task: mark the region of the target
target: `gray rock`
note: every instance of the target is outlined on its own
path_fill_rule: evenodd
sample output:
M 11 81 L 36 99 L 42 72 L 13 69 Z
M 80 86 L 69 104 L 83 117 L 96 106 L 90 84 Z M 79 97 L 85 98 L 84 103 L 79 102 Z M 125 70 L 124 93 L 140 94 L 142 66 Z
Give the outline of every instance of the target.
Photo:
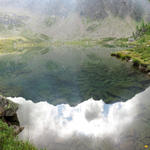
M 17 110 L 18 110 L 18 104 L 14 103 L 2 96 L 0 96 L 0 105 L 1 109 L 0 110 L 3 111 L 2 116 L 14 116 L 15 115 Z
M 132 42 L 136 40 L 135 39 L 130 37 L 129 39 L 128 37 L 128 42 Z
M 12 102 L 6 98 L 2 96 L 0 96 L 0 119 L 8 124 L 8 125 L 13 127 L 16 135 L 20 133 L 24 128 L 22 127 L 20 127 L 20 125 L 17 115 L 17 113 L 16 113 L 18 109 L 18 104 L 17 104 L 13 102 Z

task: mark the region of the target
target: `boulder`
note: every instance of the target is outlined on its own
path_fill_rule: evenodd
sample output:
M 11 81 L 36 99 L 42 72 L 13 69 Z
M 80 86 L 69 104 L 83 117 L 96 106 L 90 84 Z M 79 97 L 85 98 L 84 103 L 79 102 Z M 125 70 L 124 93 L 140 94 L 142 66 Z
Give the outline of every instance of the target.
M 17 116 L 18 104 L 15 103 L 2 96 L 0 96 L 0 119 L 5 122 L 10 126 L 13 127 L 16 135 L 20 133 L 23 129 L 23 127 L 20 127 L 20 124 Z

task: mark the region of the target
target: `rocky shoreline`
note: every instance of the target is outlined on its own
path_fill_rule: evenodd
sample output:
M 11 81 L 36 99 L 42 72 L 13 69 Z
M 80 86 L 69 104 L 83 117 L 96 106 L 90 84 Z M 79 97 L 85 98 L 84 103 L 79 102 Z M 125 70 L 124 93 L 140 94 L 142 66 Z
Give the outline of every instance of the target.
M 148 65 L 142 64 L 138 63 L 140 62 L 134 61 L 133 60 L 130 56 L 129 58 L 129 56 L 121 57 L 120 53 L 112 53 L 111 56 L 117 57 L 119 59 L 126 60 L 127 62 L 131 62 L 133 66 L 134 67 L 141 71 L 141 72 L 147 74 L 150 78 L 150 69 L 146 66 Z

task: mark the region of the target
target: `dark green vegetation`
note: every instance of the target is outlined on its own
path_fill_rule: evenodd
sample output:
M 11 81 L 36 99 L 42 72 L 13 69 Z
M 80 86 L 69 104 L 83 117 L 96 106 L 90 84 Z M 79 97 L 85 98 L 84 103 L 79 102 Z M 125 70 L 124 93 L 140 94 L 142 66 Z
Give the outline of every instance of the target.
M 96 55 L 91 54 L 87 56 L 89 58 L 82 66 L 80 70 L 78 81 L 79 86 L 81 91 L 80 92 L 81 96 L 85 99 L 92 97 L 97 100 L 102 99 L 107 103 L 112 103 L 119 100 L 125 101 L 127 98 L 129 99 L 131 95 L 134 96 L 134 92 L 142 90 L 142 87 L 145 83 L 145 81 L 142 81 L 139 76 L 140 75 L 138 72 L 134 71 L 127 66 L 122 66 L 125 64 L 116 65 L 113 63 L 119 63 L 112 60 L 109 61 L 110 65 L 104 61 L 99 57 Z M 148 79 L 147 78 L 147 82 L 150 82 Z M 112 65 L 115 68 L 111 68 Z M 137 83 L 140 79 L 141 81 Z M 135 78 L 132 77 L 134 76 Z
M 36 148 L 28 142 L 24 142 L 18 139 L 18 137 L 16 137 L 14 132 L 13 128 L 10 127 L 5 123 L 0 120 L 0 150 L 37 150 L 37 148 Z
M 138 68 L 143 72 L 148 73 L 150 72 L 150 24 L 146 24 L 142 23 L 142 24 L 139 28 L 137 25 L 137 29 L 135 33 L 133 33 L 133 38 L 136 40 L 126 43 L 132 48 L 130 48 L 126 50 L 121 51 L 114 53 L 112 53 L 112 56 L 116 56 L 121 59 L 129 61 L 130 60 L 132 61 L 134 66 Z

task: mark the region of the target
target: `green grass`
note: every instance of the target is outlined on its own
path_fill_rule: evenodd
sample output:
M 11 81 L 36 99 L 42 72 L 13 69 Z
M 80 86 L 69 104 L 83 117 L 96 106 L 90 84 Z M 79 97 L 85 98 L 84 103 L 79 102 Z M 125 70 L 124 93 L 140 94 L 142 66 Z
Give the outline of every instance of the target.
M 126 42 L 127 40 L 127 38 L 118 39 L 113 37 L 106 37 L 108 38 L 94 39 L 84 38 L 79 40 L 69 41 L 56 41 L 50 44 L 58 46 L 64 45 L 79 46 L 87 47 L 92 46 L 99 46 L 108 48 L 121 47 L 126 47 L 128 46 Z
M 16 137 L 14 132 L 12 128 L 10 127 L 5 123 L 0 120 L 0 150 L 39 150 L 33 146 L 33 145 L 28 142 L 24 142 L 18 139 L 18 137 Z
M 14 37 L 16 36 L 12 37 L 4 38 L 0 38 L 0 53 L 6 53 L 21 52 L 26 49 L 33 47 L 46 47 L 47 43 L 47 40 L 49 40 L 49 37 L 43 34 L 39 35 L 38 37 L 34 37 L 22 36 Z
M 92 39 L 85 38 L 80 40 L 65 41 L 56 41 L 51 43 L 52 45 L 57 46 L 65 45 L 72 46 L 80 46 L 87 47 L 96 45 L 96 41 Z

